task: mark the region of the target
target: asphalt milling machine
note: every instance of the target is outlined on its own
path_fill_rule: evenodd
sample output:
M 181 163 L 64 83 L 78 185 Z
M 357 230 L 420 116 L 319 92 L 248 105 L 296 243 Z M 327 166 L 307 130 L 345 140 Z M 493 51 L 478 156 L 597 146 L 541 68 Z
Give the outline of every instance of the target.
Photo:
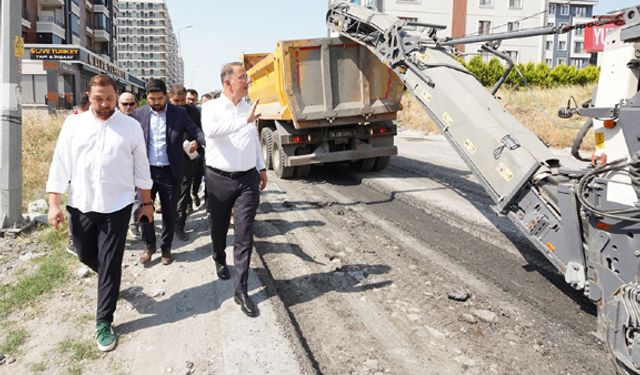
M 437 37 L 442 25 L 406 21 L 346 2 L 332 4 L 327 15 L 327 25 L 331 30 L 366 47 L 396 74 L 444 134 L 494 201 L 496 212 L 509 218 L 564 276 L 565 281 L 574 288 L 582 291 L 598 308 L 598 331 L 605 342 L 619 374 L 640 374 L 640 81 L 640 6 L 631 7 L 615 15 L 602 16 L 587 24 L 527 29 L 511 32 L 468 36 L 454 39 Z M 609 31 L 601 61 L 601 71 L 597 88 L 592 99 L 581 106 L 563 108 L 558 114 L 565 117 L 578 113 L 590 119 L 577 137 L 577 146 L 590 126 L 594 129 L 596 148 L 589 168 L 575 169 L 563 165 L 544 143 L 503 108 L 494 95 L 514 66 L 508 55 L 499 50 L 500 40 L 566 33 L 576 28 L 608 24 L 618 24 L 620 28 Z M 483 42 L 482 50 L 504 60 L 508 69 L 490 93 L 456 58 L 455 45 Z M 576 145 L 573 154 L 580 157 Z

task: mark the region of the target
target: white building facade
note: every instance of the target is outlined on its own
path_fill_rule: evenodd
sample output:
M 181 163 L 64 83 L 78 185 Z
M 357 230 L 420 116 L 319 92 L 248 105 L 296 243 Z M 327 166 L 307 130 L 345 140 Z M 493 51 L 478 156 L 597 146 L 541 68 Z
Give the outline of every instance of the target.
M 443 25 L 448 28 L 439 32 L 439 36 L 457 37 L 490 33 L 496 33 L 548 26 L 558 26 L 562 24 L 578 24 L 588 22 L 592 14 L 593 5 L 597 5 L 598 0 L 578 0 L 574 1 L 564 0 L 351 0 L 352 3 L 370 7 L 387 14 L 411 21 Z M 499 50 L 508 54 L 517 63 L 545 62 L 550 66 L 561 64 L 572 64 L 580 67 L 589 63 L 590 54 L 584 52 L 584 36 L 582 31 L 574 31 L 568 34 L 553 36 L 539 36 L 502 41 Z M 488 54 L 480 52 L 481 42 L 458 47 L 468 58 L 479 53 L 488 59 Z
M 164 0 L 119 0 L 117 51 L 119 65 L 133 74 L 141 78 L 145 81 L 152 78 L 164 80 L 167 86 L 183 83 L 182 59 L 180 55 L 175 34 L 172 25 L 168 10 Z

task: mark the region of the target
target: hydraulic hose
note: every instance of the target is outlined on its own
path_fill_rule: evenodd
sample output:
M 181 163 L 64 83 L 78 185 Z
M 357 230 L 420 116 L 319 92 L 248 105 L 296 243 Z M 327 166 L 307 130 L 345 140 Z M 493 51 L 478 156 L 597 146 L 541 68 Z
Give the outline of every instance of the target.
M 580 148 L 585 137 L 589 129 L 593 127 L 593 118 L 588 118 L 576 135 L 571 149 L 571 153 L 573 157 L 580 161 L 587 162 L 591 161 L 591 159 L 581 157 L 579 153 Z

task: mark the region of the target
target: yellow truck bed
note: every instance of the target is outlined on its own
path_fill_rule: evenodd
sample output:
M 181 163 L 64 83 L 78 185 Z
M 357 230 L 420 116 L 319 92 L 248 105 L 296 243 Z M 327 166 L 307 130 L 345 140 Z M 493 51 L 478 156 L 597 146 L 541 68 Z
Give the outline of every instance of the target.
M 245 54 L 243 58 L 247 73 L 251 80 L 249 95 L 252 101 L 260 99 L 259 111 L 263 120 L 291 121 L 296 129 L 300 129 L 389 120 L 395 119 L 396 113 L 401 107 L 400 102 L 404 88 L 401 81 L 367 49 L 347 39 L 339 38 L 321 38 L 278 42 L 274 53 Z

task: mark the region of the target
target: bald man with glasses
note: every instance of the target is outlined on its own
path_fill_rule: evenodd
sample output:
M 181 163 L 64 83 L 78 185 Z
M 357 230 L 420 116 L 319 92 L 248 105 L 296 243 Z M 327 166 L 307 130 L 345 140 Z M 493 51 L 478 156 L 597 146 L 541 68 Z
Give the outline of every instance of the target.
M 134 95 L 128 92 L 124 92 L 119 96 L 118 105 L 118 109 L 123 113 L 127 115 L 131 115 L 137 108 L 137 102 Z

